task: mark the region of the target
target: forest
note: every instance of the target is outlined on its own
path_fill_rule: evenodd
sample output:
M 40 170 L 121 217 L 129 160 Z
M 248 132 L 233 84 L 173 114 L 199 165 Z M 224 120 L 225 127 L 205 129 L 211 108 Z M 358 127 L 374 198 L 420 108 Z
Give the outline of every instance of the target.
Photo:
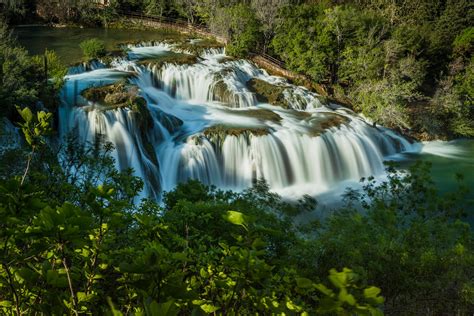
M 128 11 L 180 19 L 205 27 L 229 40 L 225 52 L 240 59 L 262 51 L 284 62 L 287 68 L 306 76 L 316 89 L 323 87 L 330 99 L 339 101 L 379 124 L 390 127 L 418 140 L 445 139 L 474 136 L 473 4 L 467 0 L 359 0 L 349 1 L 235 0 L 114 0 L 102 8 L 88 1 L 7 0 L 1 7 L 0 46 L 0 125 L 6 117 L 20 128 L 23 146 L 0 146 L 0 315 L 331 315 L 470 315 L 474 309 L 474 245 L 472 225 L 468 218 L 473 202 L 464 181 L 469 175 L 453 174 L 459 186 L 453 192 L 441 192 L 431 177 L 428 163 L 416 163 L 404 174 L 390 164 L 386 165 L 387 178 L 381 182 L 371 176 L 360 179 L 361 189 L 346 189 L 340 198 L 341 206 L 323 219 L 301 223 L 294 219 L 314 209 L 319 201 L 306 195 L 292 202 L 273 192 L 264 180 L 255 180 L 252 187 L 238 193 L 190 180 L 165 193 L 162 204 L 152 199 L 138 199 L 145 183 L 130 170 L 118 170 L 111 154 L 114 146 L 101 139 L 85 148 L 72 135 L 63 142 L 52 141 L 57 132 L 57 111 L 67 69 L 54 51 L 46 51 L 44 56 L 32 56 L 13 38 L 11 26 L 35 22 L 102 27 L 120 27 L 120 12 Z M 80 44 L 88 60 L 105 52 L 102 44 L 92 41 Z M 14 135 L 2 135 L 15 142 Z

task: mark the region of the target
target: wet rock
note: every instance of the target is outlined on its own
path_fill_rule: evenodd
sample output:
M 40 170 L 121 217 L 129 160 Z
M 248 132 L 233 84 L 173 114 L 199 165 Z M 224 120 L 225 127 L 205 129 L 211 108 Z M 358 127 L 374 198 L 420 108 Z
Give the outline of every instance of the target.
M 248 109 L 250 110 L 245 110 L 233 111 L 232 114 L 246 117 L 250 117 L 259 119 L 259 120 L 264 122 L 266 121 L 270 121 L 274 123 L 279 123 L 282 121 L 282 117 L 276 113 L 270 110 L 266 109 Z
M 197 63 L 200 59 L 195 55 L 180 53 L 171 52 L 162 55 L 150 58 L 143 59 L 138 62 L 138 64 L 143 65 L 149 65 L 151 64 L 160 67 L 166 63 L 169 63 L 179 65 L 189 65 Z
M 189 52 L 196 55 L 199 55 L 203 53 L 208 49 L 214 49 L 224 48 L 223 44 L 220 43 L 211 38 L 202 38 L 198 39 L 193 39 L 179 42 L 175 44 L 175 49 L 186 52 Z
M 248 80 L 246 84 L 248 89 L 256 94 L 257 100 L 262 103 L 268 103 L 272 105 L 278 106 L 287 109 L 292 107 L 289 105 L 284 93 L 287 89 L 286 87 L 278 86 L 256 78 L 251 78 L 253 79 Z
M 308 129 L 309 135 L 314 137 L 319 136 L 329 129 L 334 127 L 338 127 L 349 122 L 349 118 L 344 116 L 332 113 L 318 113 L 305 120 L 310 124 Z
M 256 136 L 264 136 L 270 134 L 270 129 L 266 127 L 250 127 L 234 126 L 219 124 L 207 128 L 202 132 L 205 137 L 214 142 L 222 144 L 227 136 L 238 136 L 236 137 L 243 136 L 247 138 L 251 135 Z
M 214 84 L 211 90 L 212 96 L 212 100 L 215 101 L 232 105 L 236 105 L 235 98 L 234 94 L 225 82 L 224 80 L 219 80 L 214 83 Z

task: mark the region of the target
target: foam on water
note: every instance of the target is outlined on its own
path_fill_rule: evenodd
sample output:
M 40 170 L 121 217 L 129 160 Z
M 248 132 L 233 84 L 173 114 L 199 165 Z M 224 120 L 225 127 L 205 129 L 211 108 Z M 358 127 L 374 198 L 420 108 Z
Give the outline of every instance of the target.
M 223 50 L 215 49 L 202 52 L 198 63 L 190 65 L 165 64 L 161 66 L 139 66 L 133 59 L 164 54 L 174 49 L 173 45 L 157 43 L 129 47 L 129 59 L 115 60 L 109 69 L 99 69 L 68 76 L 63 93 L 64 103 L 59 111 L 62 136 L 71 131 L 78 134 L 85 142 L 93 142 L 98 135 L 103 135 L 116 146 L 114 154 L 119 168 L 133 168 L 138 176 L 144 179 L 146 190 L 145 194 L 159 199 L 163 191 L 172 190 L 177 183 L 193 178 L 223 188 L 239 190 L 249 187 L 255 178 L 264 178 L 273 190 L 288 196 L 307 193 L 313 195 L 328 191 L 347 181 L 356 181 L 365 176 L 383 174 L 385 157 L 406 151 L 417 151 L 419 147 L 390 130 L 382 127 L 374 128 L 363 119 L 350 111 L 335 105 L 323 106 L 316 95 L 304 88 L 291 85 L 282 78 L 270 75 L 247 60 L 227 60 Z M 143 130 L 129 109 L 101 110 L 88 108 L 73 102 L 80 91 L 90 86 L 107 84 L 131 75 L 130 83 L 137 85 L 146 102 L 154 123 L 148 130 Z M 255 94 L 247 88 L 246 81 L 255 78 L 285 88 L 284 96 L 289 106 L 289 110 L 258 102 Z

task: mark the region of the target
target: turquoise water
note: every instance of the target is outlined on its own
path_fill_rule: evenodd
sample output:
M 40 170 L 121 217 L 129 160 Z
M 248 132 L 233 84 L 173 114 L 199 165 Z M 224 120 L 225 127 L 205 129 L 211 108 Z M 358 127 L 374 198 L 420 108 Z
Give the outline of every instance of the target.
M 424 143 L 421 153 L 409 153 L 401 154 L 399 162 L 402 167 L 407 166 L 417 161 L 423 161 L 432 163 L 432 176 L 434 180 L 439 186 L 442 192 L 451 191 L 457 188 L 456 174 L 461 174 L 464 178 L 464 183 L 474 190 L 474 140 L 456 140 L 448 142 L 438 141 Z
M 463 178 L 463 184 L 467 186 L 470 191 L 466 199 L 468 207 L 468 218 L 470 223 L 474 224 L 474 140 L 454 140 L 449 142 L 437 141 L 425 143 L 420 153 L 405 153 L 398 156 L 397 160 L 401 168 L 405 168 L 418 161 L 430 162 L 432 166 L 431 171 L 432 178 L 437 185 L 440 193 L 453 192 L 457 191 L 459 187 L 459 183 L 456 179 L 456 174 L 460 174 Z

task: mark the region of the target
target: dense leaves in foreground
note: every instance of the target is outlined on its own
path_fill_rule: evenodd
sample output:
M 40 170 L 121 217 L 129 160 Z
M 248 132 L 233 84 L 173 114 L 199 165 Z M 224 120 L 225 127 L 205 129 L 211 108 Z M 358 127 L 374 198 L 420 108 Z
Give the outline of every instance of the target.
M 324 283 L 316 276 L 310 278 L 300 274 L 297 262 L 288 262 L 289 251 L 299 239 L 288 215 L 295 212 L 296 207 L 282 202 L 279 197 L 268 192 L 268 187 L 260 182 L 244 193 L 222 192 L 193 181 L 179 186 L 165 196 L 165 205 L 161 207 L 148 199 L 138 203 L 137 195 L 143 183 L 131 175 L 131 171 L 117 172 L 109 155 L 110 145 L 92 144 L 88 150 L 70 141 L 66 147 L 58 149 L 47 145 L 44 138 L 50 116 L 41 111 L 36 114 L 25 108 L 19 111 L 25 122 L 21 125 L 30 153 L 15 152 L 17 157 L 26 156 L 24 176 L 16 176 L 8 152 L 2 154 L 0 189 L 0 244 L 0 308 L 4 314 L 115 314 L 138 315 L 217 314 L 294 313 L 303 314 L 318 312 L 356 312 L 368 315 L 378 315 L 383 302 L 379 288 L 367 285 L 349 268 L 324 272 Z M 18 166 L 18 158 L 13 164 Z
M 143 183 L 129 171 L 117 172 L 109 155 L 112 148 L 106 144 L 91 144 L 86 150 L 72 139 L 59 149 L 44 142 L 44 131 L 48 130 L 49 117 L 41 113 L 34 114 L 25 109 L 20 114 L 26 121 L 21 125 L 28 145 L 26 151 L 2 152 L 0 167 L 0 305 L 3 312 L 9 314 L 111 314 L 115 315 L 238 314 L 344 314 L 377 315 L 383 311 L 389 314 L 438 314 L 444 312 L 468 313 L 474 306 L 472 230 L 463 219 L 465 189 L 440 197 L 429 177 L 427 168 L 416 166 L 405 176 L 390 170 L 388 181 L 378 184 L 371 178 L 364 180 L 363 191 L 346 191 L 346 207 L 330 215 L 324 222 L 298 225 L 295 216 L 303 219 L 316 204 L 309 196 L 294 204 L 285 203 L 261 181 L 242 193 L 226 192 L 191 181 L 166 194 L 162 207 L 149 200 L 137 201 Z M 17 167 L 22 160 L 17 157 L 24 157 L 26 170 Z

